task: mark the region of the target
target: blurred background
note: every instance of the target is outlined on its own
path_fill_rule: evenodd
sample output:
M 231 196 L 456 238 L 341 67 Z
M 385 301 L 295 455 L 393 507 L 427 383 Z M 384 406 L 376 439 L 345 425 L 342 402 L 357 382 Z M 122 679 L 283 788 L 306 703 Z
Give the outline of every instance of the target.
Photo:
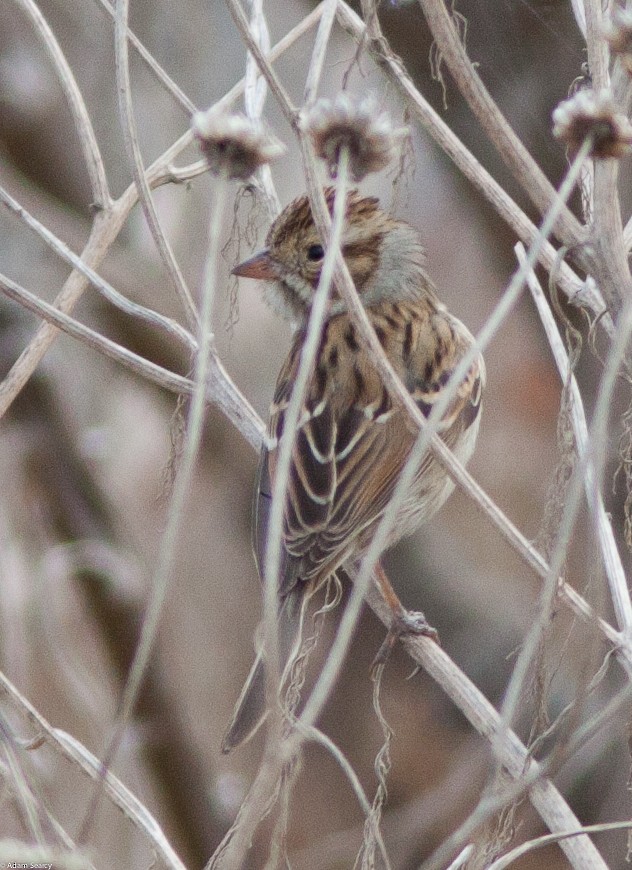
M 166 512 L 175 398 L 62 334 L 0 424 L 0 667 L 44 716 L 101 756 L 111 731 L 155 564 Z M 253 655 L 253 636 L 261 614 L 260 589 L 250 548 L 250 502 L 257 456 L 227 420 L 211 408 L 160 632 L 140 700 L 113 769 L 156 817 L 188 868 L 201 868 L 230 824 L 259 766 L 263 735 L 227 757 L 220 753 L 221 737 Z M 406 605 L 424 611 L 448 653 L 495 705 L 500 703 L 521 641 L 534 616 L 540 584 L 467 499 L 457 492 L 431 523 L 387 555 L 388 573 Z M 473 809 L 491 770 L 486 744 L 423 672 L 407 682 L 413 665 L 398 648 L 389 663 L 383 685 L 382 707 L 395 734 L 383 833 L 395 868 L 416 868 Z M 0 184 L 78 253 L 86 244 L 92 221 L 89 184 L 72 119 L 52 67 L 19 2 L 0 2 Z M 527 537 L 544 546 L 546 509 L 559 458 L 556 436 L 561 387 L 534 306 L 527 295 L 487 351 L 488 385 L 478 446 L 469 470 Z M 429 270 L 447 304 L 475 333 L 483 326 L 514 270 L 513 235 L 421 130 L 412 125 L 412 153 L 397 184 L 394 169 L 361 185 L 421 230 L 427 248 Z M 555 185 L 567 167 L 563 148 L 550 137 L 550 113 L 582 72 L 583 44 L 566 0 L 460 0 L 470 55 L 498 104 Z M 230 280 L 230 267 L 260 244 L 268 227 L 266 206 L 238 188 L 224 218 L 220 286 L 214 318 L 217 350 L 231 375 L 263 419 L 291 334 L 265 306 L 256 282 Z M 199 108 L 209 107 L 244 75 L 245 51 L 223 3 L 134 0 L 129 13 L 133 31 Z M 42 0 L 39 6 L 67 57 L 90 112 L 114 196 L 132 181 L 118 116 L 112 19 L 97 1 Z M 309 747 L 292 801 L 288 847 L 292 867 L 313 870 L 351 867 L 361 842 L 363 815 L 342 773 L 321 748 Z M 371 705 L 370 664 L 385 634 L 372 613 L 366 613 L 320 725 L 348 756 L 369 796 L 377 787 L 372 763 L 383 739 Z M 429 76 L 431 39 L 418 4 L 391 2 L 380 7 L 381 26 L 422 92 L 497 179 L 536 218 L 445 74 L 445 90 Z M 622 718 L 558 770 L 554 779 L 584 824 L 630 817 L 628 733 Z M 140 211 L 136 206 L 99 272 L 127 297 L 181 320 L 181 312 Z M 164 226 L 190 287 L 200 288 L 214 184 L 205 175 L 185 185 L 163 187 L 153 194 Z M 599 665 L 605 652 L 590 631 L 559 610 L 548 638 L 549 717 L 558 714 Z M 0 271 L 50 302 L 61 288 L 69 269 L 6 209 L 0 211 Z M 92 789 L 76 770 L 45 747 L 20 755 L 31 786 L 73 837 L 77 836 Z M 132 89 L 144 160 L 148 165 L 188 128 L 188 117 L 131 51 Z M 111 308 L 89 288 L 74 314 L 101 332 L 161 365 L 186 375 L 191 363 L 160 334 Z M 97 868 L 147 866 L 152 862 L 147 842 L 121 814 L 103 799 L 86 843 Z M 264 117 L 289 149 L 272 173 L 283 206 L 304 190 L 299 151 L 281 114 L 269 98 Z M 0 378 L 5 376 L 35 332 L 37 319 L 0 297 Z M 607 615 L 600 576 L 593 576 L 588 540 L 580 524 L 567 565 L 567 578 Z M 351 91 L 372 91 L 397 122 L 404 117 L 403 105 L 366 56 L 350 76 Z M 314 32 L 295 44 L 275 66 L 292 98 L 300 105 Z M 356 45 L 336 26 L 321 86 L 322 95 L 335 95 L 353 59 Z M 270 0 L 265 9 L 273 44 L 314 7 L 301 0 Z M 0 800 L 0 837 L 28 839 L 23 817 L 9 788 Z M 595 837 L 610 868 L 625 866 L 626 834 L 619 831 Z M 589 407 L 601 366 L 586 348 L 577 373 Z M 577 722 L 599 709 L 619 684 L 615 671 L 577 712 Z M 544 832 L 526 801 L 515 815 L 516 841 Z M 551 847 L 517 863 L 521 867 L 568 867 L 560 850 Z M 264 867 L 272 820 L 267 820 L 252 847 L 248 867 Z M 329 617 L 309 673 L 317 673 L 340 616 Z M 1 714 L 20 737 L 33 736 L 0 697 Z M 527 739 L 534 714 L 527 702 L 517 730 Z M 606 487 L 616 526 L 621 515 L 622 486 L 613 496 Z M 178 162 L 197 159 L 193 149 Z

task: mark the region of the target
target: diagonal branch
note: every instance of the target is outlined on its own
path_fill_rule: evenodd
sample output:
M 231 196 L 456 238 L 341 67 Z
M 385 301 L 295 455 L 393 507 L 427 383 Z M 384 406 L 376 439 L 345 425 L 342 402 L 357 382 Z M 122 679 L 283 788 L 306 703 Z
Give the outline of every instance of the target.
M 198 314 L 191 293 L 160 223 L 151 193 L 150 185 L 146 176 L 139 144 L 133 109 L 131 92 L 127 32 L 128 0 L 117 0 L 117 9 L 115 21 L 115 51 L 119 104 L 124 140 L 138 194 L 149 228 L 185 313 L 190 328 L 194 330 L 198 322 Z
M 31 20 L 38 36 L 43 43 L 55 68 L 63 89 L 66 95 L 75 124 L 89 175 L 93 201 L 92 205 L 96 209 L 109 209 L 111 202 L 104 165 L 93 128 L 82 96 L 68 62 L 46 20 L 33 0 L 14 0 L 17 4 Z
M 465 176 L 483 195 L 507 224 L 528 247 L 539 233 L 536 226 L 463 144 L 417 89 L 398 57 L 392 52 L 385 39 L 367 42 L 367 49 L 402 98 L 416 119 Z M 571 303 L 585 305 L 598 317 L 608 332 L 612 335 L 614 328 L 612 320 L 598 291 L 589 285 L 584 285 L 564 261 L 559 268 L 558 255 L 553 246 L 547 241 L 540 250 L 539 261 L 548 271 L 556 273 L 556 281 Z M 341 26 L 359 42 L 363 38 L 365 30 L 362 20 L 343 0 L 338 1 L 338 19 Z M 632 223 L 630 233 L 630 245 L 632 245 Z
M 443 0 L 418 0 L 441 55 L 464 98 L 517 181 L 542 215 L 550 208 L 556 197 L 556 191 L 505 118 L 478 75 L 467 54 L 453 20 Z M 570 247 L 578 244 L 585 239 L 585 231 L 569 210 L 565 208 L 557 220 L 554 231 L 563 243 Z
M 615 612 L 620 630 L 628 635 L 632 629 L 632 605 L 625 572 L 616 543 L 611 523 L 605 508 L 601 494 L 596 487 L 594 464 L 590 460 L 587 464 L 585 482 L 586 496 L 595 518 L 606 573 L 610 587 Z M 549 305 L 534 272 L 532 271 L 528 277 L 528 285 L 544 327 L 562 382 L 567 383 L 570 377 L 571 400 L 572 404 L 571 411 L 574 435 L 580 455 L 588 450 L 588 429 L 582 399 L 575 378 L 570 368 L 568 356 Z M 524 262 L 524 249 L 518 244 L 516 250 L 519 261 Z

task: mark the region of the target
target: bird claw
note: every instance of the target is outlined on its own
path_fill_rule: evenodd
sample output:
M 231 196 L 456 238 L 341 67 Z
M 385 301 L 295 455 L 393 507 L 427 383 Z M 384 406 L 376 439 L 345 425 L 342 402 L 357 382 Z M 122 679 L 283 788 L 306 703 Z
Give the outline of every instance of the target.
M 425 636 L 439 644 L 439 636 L 437 630 L 428 623 L 423 613 L 419 611 L 402 610 L 399 614 L 395 615 L 388 630 L 386 637 L 373 661 L 371 668 L 371 675 L 375 674 L 379 668 L 385 665 L 396 642 L 403 637 L 409 635 Z
M 389 629 L 389 633 L 394 632 L 397 639 L 405 635 L 419 635 L 428 637 L 439 644 L 439 635 L 437 630 L 428 623 L 423 612 L 403 610 L 401 614 L 395 617 Z

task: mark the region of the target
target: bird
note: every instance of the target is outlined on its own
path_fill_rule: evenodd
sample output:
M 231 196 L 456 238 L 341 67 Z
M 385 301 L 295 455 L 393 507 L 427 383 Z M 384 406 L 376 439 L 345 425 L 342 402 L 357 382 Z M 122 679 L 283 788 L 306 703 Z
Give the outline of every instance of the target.
M 334 284 L 294 441 L 284 509 L 278 589 L 278 629 L 280 665 L 287 663 L 300 630 L 301 612 L 305 598 L 346 565 L 359 564 L 394 493 L 397 481 L 419 433 L 404 409 L 392 400 Z M 356 289 L 386 357 L 426 418 L 442 395 L 456 367 L 475 342 L 472 334 L 442 303 L 426 269 L 426 257 L 420 234 L 413 226 L 382 209 L 378 200 L 353 189 L 348 192 L 340 248 Z M 306 194 L 293 200 L 272 223 L 263 249 L 231 270 L 234 275 L 264 281 L 264 300 L 294 327 L 291 347 L 278 376 L 270 410 L 267 438 L 261 451 L 253 507 L 253 548 L 259 573 L 263 577 L 269 515 L 280 441 L 305 338 L 312 301 L 320 278 L 325 252 Z M 480 422 L 485 366 L 480 354 L 475 357 L 440 422 L 438 433 L 461 462 L 466 464 L 474 449 Z M 433 516 L 453 490 L 453 482 L 431 453 L 427 452 L 394 522 L 387 547 Z M 266 716 L 265 651 L 260 651 L 245 683 L 221 744 L 226 753 L 253 735 Z M 333 213 L 334 187 L 324 189 L 328 208 Z

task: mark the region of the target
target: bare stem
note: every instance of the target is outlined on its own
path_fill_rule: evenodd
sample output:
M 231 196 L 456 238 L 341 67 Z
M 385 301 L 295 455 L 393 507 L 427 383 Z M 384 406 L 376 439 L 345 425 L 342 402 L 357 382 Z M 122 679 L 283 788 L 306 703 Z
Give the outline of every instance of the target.
M 617 621 L 620 629 L 629 635 L 632 628 L 632 605 L 625 572 L 616 543 L 610 520 L 605 508 L 601 494 L 596 486 L 595 471 L 591 460 L 587 465 L 585 481 L 586 496 L 595 518 L 605 568 L 612 596 Z M 579 453 L 583 453 L 587 450 L 588 438 L 588 430 L 584 408 L 581 396 L 575 377 L 571 372 L 567 353 L 549 305 L 534 272 L 530 272 L 528 284 L 546 333 L 562 382 L 566 384 L 570 380 L 571 414 L 574 435 Z M 524 250 L 521 245 L 516 245 L 516 252 L 520 263 L 524 262 Z
M 0 671 L 0 691 L 8 697 L 15 708 L 35 727 L 40 738 L 39 742 L 45 742 L 59 755 L 68 761 L 85 775 L 94 780 L 99 780 L 102 775 L 102 764 L 78 740 L 59 729 L 53 728 L 49 723 L 29 702 L 8 679 L 4 674 Z M 127 818 L 138 828 L 170 870 L 184 870 L 184 866 L 172 848 L 155 818 L 151 814 L 111 771 L 106 771 L 104 778 L 104 787 L 112 802 L 121 809 Z
M 538 228 L 527 217 L 500 185 L 496 182 L 428 103 L 417 89 L 399 59 L 393 54 L 385 39 L 369 42 L 367 48 L 400 96 L 404 99 L 413 116 L 466 177 L 484 196 L 503 220 L 510 226 L 527 247 L 531 245 L 538 233 Z M 610 335 L 615 329 L 610 315 L 605 310 L 605 304 L 597 288 L 583 286 L 576 274 L 564 262 L 559 269 L 557 251 L 547 241 L 541 248 L 539 260 L 548 271 L 556 273 L 556 281 L 571 303 L 585 305 L 593 311 Z M 365 28 L 361 19 L 343 0 L 339 0 L 338 15 L 341 26 L 359 41 L 364 36 Z M 632 222 L 629 231 L 629 245 L 632 246 Z
M 441 55 L 464 98 L 517 181 L 542 215 L 550 209 L 556 197 L 555 190 L 507 121 L 485 87 L 470 60 L 444 0 L 418 0 L 422 9 Z M 563 243 L 570 247 L 579 243 L 585 236 L 583 228 L 569 210 L 563 208 L 553 230 Z
M 129 0 L 117 0 L 115 26 L 115 48 L 119 106 L 125 143 L 139 197 L 149 228 L 185 313 L 189 326 L 194 330 L 198 321 L 197 311 L 189 289 L 160 223 L 146 175 L 138 140 L 137 129 L 133 110 L 130 80 L 127 24 Z
M 226 181 L 219 179 L 209 231 L 209 240 L 200 318 L 200 331 L 195 369 L 195 387 L 188 417 L 187 434 L 182 458 L 177 472 L 169 507 L 166 527 L 161 542 L 151 594 L 134 658 L 120 704 L 115 727 L 104 756 L 103 769 L 109 770 L 117 753 L 134 706 L 155 640 L 169 583 L 175 563 L 177 542 L 185 517 L 185 506 L 193 475 L 201 438 L 211 357 L 211 341 L 210 322 L 215 289 L 221 227 L 227 191 Z M 91 803 L 82 826 L 83 840 L 94 821 L 99 788 Z
M 67 60 L 46 20 L 33 0 L 13 0 L 30 19 L 52 62 L 68 101 L 80 142 L 90 179 L 94 208 L 106 210 L 110 208 L 111 200 L 103 161 L 85 103 Z

